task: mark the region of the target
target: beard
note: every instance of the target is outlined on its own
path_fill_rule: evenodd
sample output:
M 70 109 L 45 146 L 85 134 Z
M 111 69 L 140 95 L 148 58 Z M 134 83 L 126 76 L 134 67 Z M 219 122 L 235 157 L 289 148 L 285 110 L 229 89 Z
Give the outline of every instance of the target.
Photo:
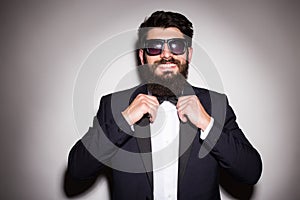
M 148 91 L 154 96 L 166 96 L 164 97 L 173 96 L 180 96 L 187 81 L 186 81 L 188 73 L 188 69 L 189 65 L 188 60 L 185 64 L 181 64 L 180 61 L 173 58 L 172 58 L 168 60 L 164 59 L 154 62 L 154 64 L 150 65 L 144 65 L 138 68 L 142 79 L 147 85 Z M 157 68 L 161 64 L 167 64 L 165 63 L 169 63 L 176 64 L 179 70 L 175 75 L 174 73 L 169 71 L 163 72 L 163 74 L 158 76 L 155 72 Z

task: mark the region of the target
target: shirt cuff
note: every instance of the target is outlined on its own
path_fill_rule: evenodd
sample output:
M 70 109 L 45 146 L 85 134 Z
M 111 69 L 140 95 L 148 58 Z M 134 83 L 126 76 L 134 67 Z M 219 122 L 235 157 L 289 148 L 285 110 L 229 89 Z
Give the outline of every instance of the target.
M 211 117 L 210 123 L 209 123 L 207 127 L 203 132 L 202 128 L 200 131 L 201 131 L 200 138 L 203 140 L 205 140 L 210 131 L 212 127 L 214 122 L 214 118 Z

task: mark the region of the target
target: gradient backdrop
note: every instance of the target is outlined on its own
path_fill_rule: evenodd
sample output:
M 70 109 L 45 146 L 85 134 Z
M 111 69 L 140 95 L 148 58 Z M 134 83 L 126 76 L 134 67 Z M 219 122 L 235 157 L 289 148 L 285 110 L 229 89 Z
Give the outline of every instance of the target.
M 299 183 L 300 179 L 299 166 L 300 161 L 299 150 L 300 108 L 299 104 L 300 46 L 299 42 L 300 28 L 300 5 L 298 1 L 274 0 L 235 1 L 231 0 L 193 1 L 139 1 L 135 0 L 127 1 L 23 1 L 19 1 L 1 1 L 0 6 L 0 82 L 1 94 L 0 115 L 1 125 L 0 148 L 0 199 L 19 200 L 48 200 L 67 199 L 64 190 L 64 175 L 67 163 L 68 152 L 72 146 L 82 135 L 77 132 L 78 126 L 74 119 L 73 100 L 73 91 L 82 65 L 96 46 L 116 34 L 137 28 L 144 18 L 156 10 L 170 10 L 184 13 L 194 24 L 195 40 L 207 53 L 221 77 L 224 89 L 237 115 L 239 124 L 249 139 L 262 155 L 264 165 L 262 177 L 256 187 L 252 199 L 265 200 L 300 199 Z M 102 177 L 87 191 L 72 199 L 108 199 L 107 181 Z M 122 57 L 124 64 L 114 62 L 121 70 L 116 70 L 109 76 L 112 83 L 104 82 L 98 85 L 96 95 L 111 92 L 109 86 L 118 82 L 117 78 L 113 81 L 112 76 L 120 77 L 123 69 L 129 71 L 135 67 L 126 63 L 133 63 L 133 56 Z M 94 112 L 82 116 L 82 122 L 86 129 L 91 125 Z M 230 195 L 223 191 L 222 195 L 223 199 L 233 199 Z M 193 84 L 201 85 L 194 76 Z M 133 79 L 129 85 L 138 81 Z M 215 90 L 219 88 L 208 87 Z M 87 105 L 96 107 L 99 105 Z

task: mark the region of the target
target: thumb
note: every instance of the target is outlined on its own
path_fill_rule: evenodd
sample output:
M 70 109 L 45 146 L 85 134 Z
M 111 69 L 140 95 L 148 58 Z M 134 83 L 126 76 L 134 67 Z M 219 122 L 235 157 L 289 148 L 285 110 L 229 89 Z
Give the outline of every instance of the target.
M 185 114 L 178 113 L 178 115 L 181 121 L 183 122 L 187 122 L 187 118 Z

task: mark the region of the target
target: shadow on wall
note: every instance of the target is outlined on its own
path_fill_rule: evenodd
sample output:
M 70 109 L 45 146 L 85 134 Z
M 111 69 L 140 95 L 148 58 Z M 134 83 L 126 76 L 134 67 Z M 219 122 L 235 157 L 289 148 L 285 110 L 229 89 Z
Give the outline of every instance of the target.
M 81 181 L 72 179 L 72 177 L 68 174 L 67 170 L 65 170 L 64 177 L 64 185 L 63 183 L 64 191 L 66 197 L 71 198 L 76 198 L 82 195 L 92 189 L 94 184 L 98 178 L 105 178 L 107 179 L 109 183 L 110 193 L 110 198 L 112 194 L 111 188 L 112 184 L 112 181 L 109 168 L 101 172 L 96 178 L 88 180 Z M 229 197 L 241 200 L 250 200 L 252 197 L 255 191 L 255 186 L 240 183 L 235 180 L 226 172 L 222 169 L 221 168 L 220 179 L 220 185 L 227 194 Z

